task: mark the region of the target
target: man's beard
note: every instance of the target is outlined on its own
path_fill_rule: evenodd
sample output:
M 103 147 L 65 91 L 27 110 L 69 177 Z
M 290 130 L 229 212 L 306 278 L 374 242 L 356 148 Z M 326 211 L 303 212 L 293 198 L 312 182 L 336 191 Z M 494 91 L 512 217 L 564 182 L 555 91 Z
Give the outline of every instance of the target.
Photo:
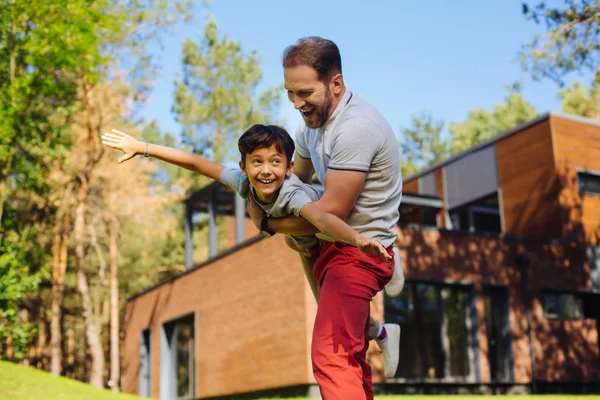
M 309 123 L 306 119 L 304 120 L 307 127 L 313 129 L 323 127 L 326 123 L 329 117 L 329 110 L 332 103 L 332 99 L 331 94 L 329 90 L 326 90 L 325 101 L 321 106 L 316 107 L 314 112 L 315 116 L 315 123 L 312 123 L 312 117 Z

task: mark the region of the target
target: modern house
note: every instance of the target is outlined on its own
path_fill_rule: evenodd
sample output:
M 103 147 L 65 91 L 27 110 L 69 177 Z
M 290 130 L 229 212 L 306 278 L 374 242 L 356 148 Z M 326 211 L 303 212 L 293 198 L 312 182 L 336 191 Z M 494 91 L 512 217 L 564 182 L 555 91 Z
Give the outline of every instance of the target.
M 384 380 L 381 357 L 375 345 L 370 348 L 370 359 L 378 392 L 507 392 L 600 391 L 600 122 L 551 112 L 405 179 L 396 246 L 408 281 L 402 295 L 392 299 L 381 293 L 372 301 L 372 314 L 378 318 L 402 324 L 401 364 L 395 378 Z M 287 248 L 281 234 L 264 240 L 246 218 L 241 198 L 215 182 L 187 199 L 186 234 L 187 271 L 128 299 L 125 323 L 123 386 L 126 392 L 164 399 L 187 398 L 228 398 L 277 395 L 319 395 L 310 364 L 311 333 L 316 307 L 297 256 Z M 192 215 L 206 211 L 212 224 L 208 242 L 211 258 L 198 266 L 193 263 Z M 227 215 L 230 249 L 217 254 L 215 216 Z

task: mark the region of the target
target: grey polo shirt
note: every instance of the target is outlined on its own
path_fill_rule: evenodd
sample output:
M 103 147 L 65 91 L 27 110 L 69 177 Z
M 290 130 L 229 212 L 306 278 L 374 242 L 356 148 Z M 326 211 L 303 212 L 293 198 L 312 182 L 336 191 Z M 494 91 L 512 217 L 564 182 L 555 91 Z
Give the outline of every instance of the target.
M 250 190 L 257 204 L 264 210 L 266 214 L 275 218 L 293 215 L 299 217 L 301 209 L 308 203 L 315 202 L 321 197 L 321 193 L 313 187 L 302 182 L 299 178 L 292 174 L 291 176 L 285 179 L 275 203 L 265 204 L 260 201 L 256 195 L 253 188 L 250 184 L 247 176 L 244 176 L 239 168 L 235 168 L 225 167 L 220 175 L 220 181 L 227 186 L 239 193 L 243 199 L 247 199 Z M 302 248 L 309 248 L 314 246 L 319 242 L 315 235 L 289 235 Z
M 327 169 L 360 171 L 366 173 L 365 183 L 357 199 L 346 220 L 347 224 L 366 237 L 378 241 L 387 247 L 395 241 L 396 235 L 393 229 L 399 218 L 399 209 L 402 193 L 402 181 L 399 163 L 399 147 L 392 129 L 387 121 L 376 109 L 347 88 L 340 102 L 331 116 L 323 127 L 315 129 L 308 128 L 302 123 L 296 133 L 296 153 L 302 158 L 311 160 L 318 178 L 324 185 Z M 328 239 L 321 234 L 316 235 Z

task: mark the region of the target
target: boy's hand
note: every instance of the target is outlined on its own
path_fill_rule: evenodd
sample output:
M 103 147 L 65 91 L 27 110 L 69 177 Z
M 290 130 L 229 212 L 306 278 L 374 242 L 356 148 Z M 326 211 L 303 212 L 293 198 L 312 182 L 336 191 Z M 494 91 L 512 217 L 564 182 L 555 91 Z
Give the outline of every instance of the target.
M 392 258 L 393 258 L 379 242 L 369 239 L 363 237 L 361 241 L 358 244 L 358 248 L 363 252 L 369 255 L 375 256 L 381 258 L 384 262 Z
M 143 143 L 137 140 L 131 136 L 125 133 L 115 129 L 112 129 L 110 133 L 107 132 L 102 135 L 102 143 L 107 146 L 121 150 L 124 154 L 118 161 L 119 164 L 130 159 L 143 152 Z

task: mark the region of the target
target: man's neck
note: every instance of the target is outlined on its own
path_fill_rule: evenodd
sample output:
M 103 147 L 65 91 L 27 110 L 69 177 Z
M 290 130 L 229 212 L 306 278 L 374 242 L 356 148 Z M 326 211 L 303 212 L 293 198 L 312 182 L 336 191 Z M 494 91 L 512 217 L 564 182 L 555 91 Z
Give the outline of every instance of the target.
M 330 111 L 328 118 L 329 119 L 333 114 L 339 105 L 347 89 L 343 86 L 341 91 L 339 95 L 335 97 L 333 102 L 332 103 L 332 108 Z

